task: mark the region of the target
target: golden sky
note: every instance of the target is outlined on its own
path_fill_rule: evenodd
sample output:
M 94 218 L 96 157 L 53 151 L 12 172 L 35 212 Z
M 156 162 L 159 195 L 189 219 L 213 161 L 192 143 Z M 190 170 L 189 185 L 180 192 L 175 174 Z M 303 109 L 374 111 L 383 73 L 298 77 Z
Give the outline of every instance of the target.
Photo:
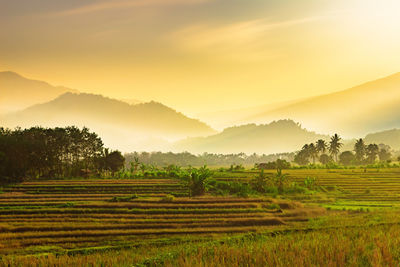
M 131 98 L 145 101 L 156 100 L 189 114 L 259 105 L 322 94 L 343 89 L 400 71 L 400 1 L 394 0 L 110 0 L 40 0 L 0 0 L 0 70 L 11 70 L 28 77 L 89 92 L 98 93 L 117 98 Z

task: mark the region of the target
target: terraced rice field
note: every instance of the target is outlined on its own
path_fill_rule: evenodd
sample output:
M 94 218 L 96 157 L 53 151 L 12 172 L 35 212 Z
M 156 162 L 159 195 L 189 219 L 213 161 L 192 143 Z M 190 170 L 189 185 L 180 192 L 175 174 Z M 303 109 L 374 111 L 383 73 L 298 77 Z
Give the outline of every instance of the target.
M 2 257 L 9 262 L 15 257 L 23 257 L 27 255 L 69 255 L 99 253 L 112 250 L 163 247 L 190 242 L 191 244 L 217 240 L 237 234 L 253 232 L 261 233 L 302 228 L 309 223 L 310 218 L 320 216 L 326 213 L 325 209 L 309 204 L 305 207 L 300 203 L 263 197 L 244 198 L 207 196 L 198 198 L 188 198 L 186 188 L 174 179 L 149 179 L 113 180 L 89 179 L 91 180 L 58 180 L 27 182 L 3 188 L 4 193 L 0 194 L 0 267 Z M 287 170 L 290 182 L 302 183 L 308 177 L 316 177 L 317 184 L 326 191 L 317 193 L 332 202 L 328 205 L 349 205 L 387 207 L 400 207 L 400 169 L 348 169 L 346 170 Z M 222 180 L 247 182 L 259 173 L 254 171 L 235 173 L 216 173 L 216 179 Z M 302 195 L 300 199 L 304 202 L 320 204 L 318 197 Z M 274 171 L 265 174 L 272 176 Z M 173 194 L 175 198 L 165 197 Z
M 335 169 L 333 170 L 317 169 L 284 170 L 289 176 L 289 181 L 299 184 L 303 184 L 305 179 L 308 177 L 316 178 L 317 185 L 322 187 L 326 190 L 328 194 L 338 200 L 348 201 L 371 202 L 376 202 L 400 204 L 400 169 L 388 168 L 380 169 Z M 237 180 L 238 181 L 247 182 L 258 173 L 254 171 L 249 172 L 235 173 L 227 177 L 227 173 L 223 173 L 219 178 L 217 173 L 217 179 L 227 181 Z M 268 171 L 264 173 L 271 177 L 276 173 L 273 171 Z
M 5 193 L 0 194 L 0 255 L 21 255 L 43 253 L 73 254 L 107 249 L 128 248 L 152 244 L 170 244 L 175 242 L 198 241 L 210 239 L 220 236 L 235 233 L 250 232 L 273 227 L 278 229 L 300 221 L 305 221 L 305 216 L 322 213 L 322 208 L 304 208 L 300 203 L 278 202 L 270 199 L 256 198 L 208 197 L 196 198 L 178 197 L 172 200 L 163 198 L 167 193 L 185 197 L 186 191 L 177 181 L 166 179 L 150 179 L 148 180 L 75 180 L 28 182 L 4 188 Z M 131 199 L 132 193 L 140 197 Z

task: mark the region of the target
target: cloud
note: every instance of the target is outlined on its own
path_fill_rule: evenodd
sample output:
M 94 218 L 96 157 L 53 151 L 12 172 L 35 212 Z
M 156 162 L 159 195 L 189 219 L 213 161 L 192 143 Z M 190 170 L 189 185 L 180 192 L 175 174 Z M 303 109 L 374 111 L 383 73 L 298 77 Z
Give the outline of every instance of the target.
M 219 26 L 203 24 L 192 25 L 179 30 L 166 37 L 171 42 L 186 50 L 193 51 L 208 51 L 235 54 L 235 57 L 245 55 L 246 59 L 255 58 L 261 59 L 271 40 L 271 32 L 275 30 L 280 30 L 294 26 L 319 20 L 325 17 L 308 17 L 304 18 L 275 22 L 265 19 L 250 20 Z
M 138 7 L 155 6 L 160 6 L 183 5 L 190 5 L 199 4 L 211 1 L 212 0 L 115 0 L 113 1 L 106 1 L 83 6 L 59 12 L 55 15 L 75 15 L 91 13 L 98 12 L 106 10 Z

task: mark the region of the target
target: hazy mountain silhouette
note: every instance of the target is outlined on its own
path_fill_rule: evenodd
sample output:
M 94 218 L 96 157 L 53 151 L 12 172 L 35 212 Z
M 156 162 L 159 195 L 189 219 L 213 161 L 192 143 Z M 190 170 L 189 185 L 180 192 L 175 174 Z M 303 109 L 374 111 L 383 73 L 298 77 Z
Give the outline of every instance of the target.
M 338 132 L 349 137 L 355 137 L 364 135 L 371 132 L 400 127 L 400 119 L 398 119 L 400 114 L 400 73 L 399 73 L 346 90 L 334 93 L 311 98 L 271 110 L 267 110 L 248 117 L 236 123 L 263 123 L 274 120 L 290 118 L 301 123 L 307 128 L 319 132 L 327 133 Z
M 45 82 L 25 78 L 14 72 L 7 71 L 5 72 L 0 72 L 0 113 L 12 112 L 26 108 L 35 104 L 47 102 L 57 97 L 66 92 L 78 92 L 75 90 L 60 86 L 53 86 Z
M 364 139 L 367 144 L 372 143 L 389 145 L 392 149 L 399 150 L 400 150 L 400 129 L 394 129 L 390 130 L 368 134 Z
M 110 147 L 119 149 L 123 151 L 138 150 L 163 150 L 166 145 L 166 141 L 175 141 L 182 138 L 215 134 L 214 130 L 205 124 L 195 119 L 191 119 L 180 113 L 170 108 L 159 103 L 153 102 L 131 105 L 121 101 L 108 98 L 100 95 L 66 93 L 51 101 L 43 104 L 35 105 L 24 110 L 3 116 L 1 124 L 10 127 L 14 127 L 18 126 L 25 127 L 33 126 L 37 125 L 50 127 L 74 125 L 82 127 L 86 126 L 98 133 Z
M 246 124 L 244 121 L 248 118 L 257 114 L 264 113 L 268 111 L 272 111 L 281 107 L 284 107 L 294 103 L 302 101 L 304 99 L 296 99 L 298 100 L 291 101 L 279 102 L 266 105 L 228 110 L 205 112 L 197 114 L 196 117 L 197 118 L 208 123 L 213 127 L 217 129 L 223 129 L 239 123 L 240 124 Z
M 251 124 L 227 128 L 221 133 L 207 137 L 191 138 L 174 143 L 174 150 L 179 151 L 187 151 L 195 153 L 201 153 L 205 152 L 214 153 L 256 153 L 265 154 L 286 152 L 290 152 L 298 150 L 306 143 L 314 142 L 319 139 L 329 140 L 329 136 L 322 135 L 308 131 L 299 124 L 291 120 L 280 120 L 269 124 L 261 125 Z

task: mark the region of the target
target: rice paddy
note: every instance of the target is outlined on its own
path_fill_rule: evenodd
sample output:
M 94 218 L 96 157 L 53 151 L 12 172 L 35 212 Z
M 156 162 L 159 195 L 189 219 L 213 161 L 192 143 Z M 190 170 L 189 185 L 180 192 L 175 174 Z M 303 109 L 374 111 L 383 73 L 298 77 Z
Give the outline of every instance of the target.
M 369 169 L 305 170 L 287 170 L 291 182 L 302 183 L 308 177 L 315 177 L 319 191 L 304 194 L 284 195 L 277 198 L 268 195 L 243 198 L 231 196 L 218 196 L 188 197 L 188 191 L 179 181 L 172 179 L 91 179 L 29 181 L 3 188 L 0 197 L 0 266 L 25 266 L 28 262 L 33 266 L 65 265 L 102 266 L 118 265 L 123 266 L 224 266 L 230 262 L 237 261 L 231 266 L 243 266 L 246 257 L 243 253 L 243 246 L 254 251 L 254 259 L 248 259 L 249 266 L 256 266 L 261 262 L 279 266 L 279 256 L 285 264 L 307 263 L 321 265 L 323 258 L 315 256 L 297 261 L 287 255 L 277 252 L 285 243 L 295 247 L 292 257 L 301 253 L 298 241 L 309 249 L 303 253 L 321 249 L 323 240 L 330 234 L 352 238 L 348 227 L 356 227 L 359 236 L 368 231 L 381 235 L 384 228 L 397 233 L 400 220 L 397 209 L 400 202 L 400 169 Z M 215 174 L 216 180 L 248 182 L 256 174 L 255 170 L 236 173 Z M 400 262 L 400 252 L 393 248 L 395 244 L 390 243 L 388 247 L 392 259 L 381 258 L 380 263 Z M 365 262 L 376 263 L 379 259 L 367 254 Z M 340 263 L 339 255 L 332 253 L 332 262 Z M 314 234 L 322 237 L 312 244 L 310 239 Z M 338 249 L 340 241 L 330 249 Z M 210 254 L 209 246 L 214 248 L 214 254 Z M 211 255 L 218 259 L 213 263 Z M 280 255 L 271 256 L 274 252 Z M 364 255 L 357 252 L 358 257 Z

